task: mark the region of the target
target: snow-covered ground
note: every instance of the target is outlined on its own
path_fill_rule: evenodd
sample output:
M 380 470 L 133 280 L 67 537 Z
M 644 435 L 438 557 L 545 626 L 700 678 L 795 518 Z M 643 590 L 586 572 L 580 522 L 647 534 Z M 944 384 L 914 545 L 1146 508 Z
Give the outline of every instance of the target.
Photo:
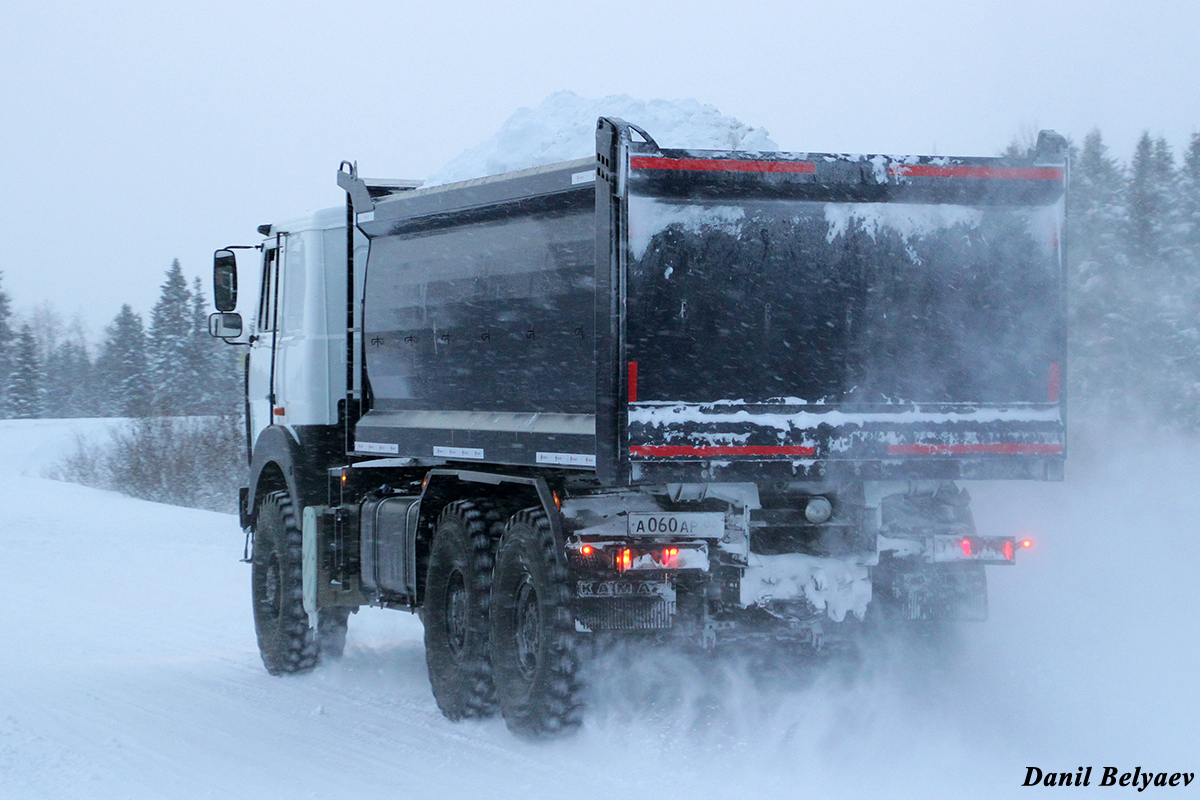
M 733 660 L 701 665 L 667 654 L 611 662 L 593 681 L 591 706 L 584 729 L 568 740 L 531 744 L 512 737 L 499 720 L 453 724 L 440 717 L 427 685 L 419 622 L 407 614 L 367 609 L 353 618 L 346 657 L 307 676 L 268 677 L 256 653 L 242 536 L 234 517 L 148 503 L 38 477 L 43 467 L 69 448 L 73 430 L 99 435 L 103 421 L 6 421 L 0 425 L 0 792 L 4 798 L 117 798 L 576 797 L 999 797 L 1029 794 L 1019 787 L 1028 765 L 1061 771 L 1108 766 L 1170 772 L 1200 768 L 1199 688 L 1200 598 L 1193 576 L 1200 556 L 1200 444 L 1144 441 L 1130 435 L 1076 437 L 1066 484 L 972 484 L 978 522 L 985 531 L 1029 533 L 1038 543 L 1015 568 L 991 570 L 992 621 L 968 628 L 943 649 L 892 645 L 850 663 L 764 677 Z

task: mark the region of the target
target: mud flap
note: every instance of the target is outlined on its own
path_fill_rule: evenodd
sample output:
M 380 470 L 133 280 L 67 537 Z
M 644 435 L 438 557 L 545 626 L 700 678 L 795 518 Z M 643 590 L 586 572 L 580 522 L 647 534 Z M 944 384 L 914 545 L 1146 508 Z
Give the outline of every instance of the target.
M 316 629 L 318 617 L 317 602 L 317 591 L 318 511 L 317 507 L 309 506 L 304 509 L 302 521 L 302 587 L 303 607 L 308 616 L 310 628 Z
M 914 620 L 984 622 L 988 615 L 986 574 L 982 564 L 957 564 L 890 573 L 886 576 L 884 585 L 876 587 L 879 596 L 890 601 L 903 618 Z

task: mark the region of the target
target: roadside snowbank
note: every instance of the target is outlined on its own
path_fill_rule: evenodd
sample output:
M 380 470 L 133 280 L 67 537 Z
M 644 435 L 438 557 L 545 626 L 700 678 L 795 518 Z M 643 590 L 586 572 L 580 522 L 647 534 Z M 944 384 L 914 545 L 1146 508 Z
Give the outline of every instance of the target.
M 123 418 L 82 418 L 66 419 L 0 420 L 0 474 L 43 477 L 75 449 L 77 440 L 82 439 L 95 443 L 106 441 L 111 429 L 128 421 Z
M 734 118 L 723 115 L 714 107 L 694 100 L 643 100 L 624 95 L 611 95 L 600 99 L 583 98 L 570 91 L 561 91 L 551 95 L 534 108 L 518 108 L 491 138 L 457 156 L 425 182 L 427 187 L 589 156 L 595 153 L 595 125 L 599 116 L 618 117 L 643 128 L 663 147 L 683 147 L 695 149 L 770 151 L 778 149 L 765 130 L 745 124 Z

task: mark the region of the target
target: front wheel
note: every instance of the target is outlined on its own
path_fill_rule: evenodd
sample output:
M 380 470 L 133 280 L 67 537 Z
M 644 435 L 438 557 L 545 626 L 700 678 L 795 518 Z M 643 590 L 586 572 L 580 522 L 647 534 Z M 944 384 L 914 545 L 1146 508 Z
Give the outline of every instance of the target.
M 566 571 L 544 511 L 534 508 L 520 512 L 511 519 L 501 541 L 496 560 L 491 613 L 491 639 L 493 674 L 499 703 L 507 726 L 516 734 L 533 737 L 557 734 L 576 728 L 580 723 L 578 664 L 575 648 L 574 622 Z
M 256 632 L 261 658 L 268 672 L 273 675 L 292 674 L 310 671 L 317 665 L 319 654 L 318 642 L 303 606 L 302 569 L 302 534 L 296 520 L 291 500 L 287 492 L 279 491 L 268 494 L 259 507 L 255 524 L 252 569 L 252 597 Z

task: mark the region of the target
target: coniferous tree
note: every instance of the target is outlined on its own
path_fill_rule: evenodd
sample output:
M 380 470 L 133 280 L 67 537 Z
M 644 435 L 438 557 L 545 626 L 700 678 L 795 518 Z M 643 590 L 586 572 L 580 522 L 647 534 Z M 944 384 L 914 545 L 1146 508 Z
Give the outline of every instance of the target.
M 59 344 L 51 353 L 44 367 L 45 405 L 44 416 L 54 418 L 70 418 L 101 415 L 100 400 L 93 386 L 93 370 L 86 345 L 82 340 L 67 339 Z
M 37 351 L 37 342 L 30 326 L 25 324 L 16 338 L 11 360 L 12 364 L 6 387 L 5 405 L 6 417 L 24 419 L 42 417 L 44 410 L 44 393 L 41 366 Z
M 11 357 L 14 344 L 14 336 L 11 326 L 11 312 L 10 301 L 6 293 L 0 288 L 0 376 L 5 376 L 5 380 L 0 383 L 0 409 L 3 406 L 7 382 L 7 377 L 10 373 L 11 367 Z
M 1147 285 L 1156 289 L 1157 298 L 1148 308 L 1147 344 L 1153 355 L 1143 363 L 1154 373 L 1147 377 L 1146 384 L 1162 418 L 1192 428 L 1200 421 L 1200 337 L 1197 332 L 1197 314 L 1200 310 L 1200 277 L 1194 251 L 1188 247 L 1186 168 L 1177 171 L 1171 149 L 1162 136 L 1155 140 L 1151 166 L 1154 190 L 1158 203 L 1155 224 L 1154 252 L 1143 272 Z
M 1186 256 L 1194 262 L 1200 257 L 1200 133 L 1194 133 L 1184 157 L 1179 176 L 1179 213 L 1177 219 L 1180 233 L 1181 245 L 1187 249 Z
M 149 415 L 151 406 L 151 389 L 147 366 L 146 339 L 142 318 L 125 303 L 106 331 L 106 337 L 96 364 L 96 370 L 99 375 L 103 401 L 103 412 L 108 415 L 142 417 Z
M 1162 137 L 1152 142 L 1146 133 L 1140 139 L 1132 161 L 1129 188 L 1128 254 L 1137 282 L 1131 293 L 1131 303 L 1137 315 L 1127 333 L 1133 357 L 1127 367 L 1139 390 L 1130 394 L 1145 407 L 1156 411 L 1155 416 L 1169 420 L 1196 419 L 1196 384 L 1200 379 L 1195 338 L 1194 308 L 1189 299 L 1194 281 L 1194 265 L 1187 265 L 1184 251 L 1179 248 L 1179 234 L 1174 216 L 1178 213 L 1180 188 L 1170 147 Z
M 1112 394 L 1120 394 L 1124 388 L 1113 388 L 1123 382 L 1122 362 L 1125 358 L 1125 328 L 1131 322 L 1127 305 L 1129 294 L 1128 260 L 1120 233 L 1125 227 L 1124 174 L 1116 159 L 1110 156 L 1098 130 L 1093 130 L 1085 137 L 1082 149 L 1074 154 L 1067 211 L 1069 272 L 1069 328 L 1071 396 L 1087 403 L 1105 404 Z
M 160 298 L 152 310 L 148 342 L 148 358 L 153 394 L 153 412 L 158 415 L 173 415 L 186 414 L 194 407 L 195 399 L 191 393 L 194 388 L 192 349 L 193 310 L 189 291 L 179 261 L 174 259 L 162 285 Z
M 199 379 L 196 396 L 200 401 L 193 414 L 238 413 L 242 406 L 241 367 L 240 354 L 237 348 L 211 336 L 208 332 L 208 306 L 200 279 L 196 278 L 193 283 L 193 337 L 195 370 Z
M 1139 140 L 1132 160 L 1127 203 L 1129 211 L 1127 237 L 1130 255 L 1140 260 L 1143 265 L 1151 263 L 1161 254 L 1163 243 L 1163 217 L 1166 189 L 1173 171 L 1172 157 L 1165 141 L 1153 142 L 1147 131 Z
M 191 332 L 189 352 L 191 377 L 193 384 L 191 395 L 194 399 L 193 413 L 198 414 L 211 413 L 216 410 L 216 403 L 220 400 L 218 388 L 215 384 L 219 355 L 213 344 L 222 344 L 208 334 L 207 321 L 208 308 L 201 281 L 198 277 L 193 279 L 191 319 Z

